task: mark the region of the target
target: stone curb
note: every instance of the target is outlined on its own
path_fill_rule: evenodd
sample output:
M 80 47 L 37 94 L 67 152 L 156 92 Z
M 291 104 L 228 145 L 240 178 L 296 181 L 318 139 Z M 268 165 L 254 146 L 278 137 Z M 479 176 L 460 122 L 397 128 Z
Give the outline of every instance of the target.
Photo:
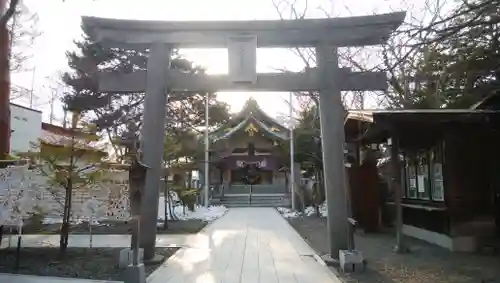
M 11 282 L 17 282 L 15 278 L 23 278 L 32 279 L 34 283 L 41 282 L 49 282 L 49 280 L 56 282 L 62 282 L 62 281 L 78 283 L 111 283 L 124 282 L 122 281 L 116 281 L 98 280 L 88 279 L 74 278 L 64 277 L 42 276 L 30 275 L 18 274 L 4 273 L 0 273 L 0 278 L 5 277 L 11 280 L 8 281 Z M 24 280 L 20 282 L 26 282 L 26 280 Z
M 331 279 L 339 283 L 349 283 L 344 279 L 342 278 L 340 274 L 335 268 L 329 267 L 326 263 L 314 250 L 308 242 L 308 241 L 303 238 L 295 229 L 293 226 L 291 226 L 287 219 L 283 217 L 281 213 L 275 208 L 276 213 L 277 213 L 285 220 L 287 224 L 308 247 L 313 251 L 312 256 L 326 271 Z
M 349 283 L 347 280 L 342 277 L 340 273 L 336 268 L 328 266 L 324 260 L 316 253 L 314 253 L 313 256 L 314 259 L 321 265 L 328 269 L 336 278 L 338 280 L 342 283 Z

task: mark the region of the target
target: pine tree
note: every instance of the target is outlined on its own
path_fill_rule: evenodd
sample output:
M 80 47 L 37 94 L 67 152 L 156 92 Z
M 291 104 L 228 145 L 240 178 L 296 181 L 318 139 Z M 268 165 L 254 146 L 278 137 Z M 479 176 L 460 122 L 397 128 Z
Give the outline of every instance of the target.
M 107 48 L 86 38 L 75 43 L 78 48 L 78 52 L 67 52 L 68 64 L 72 71 L 64 74 L 63 79 L 71 88 L 70 92 L 65 94 L 62 100 L 68 109 L 80 111 L 88 114 L 93 118 L 91 122 L 97 126 L 98 130 L 104 132 L 110 140 L 119 138 L 125 130 L 127 123 L 134 122 L 139 129 L 142 121 L 144 93 L 98 93 L 96 73 L 110 71 L 126 73 L 136 70 L 145 70 L 147 62 L 147 52 L 137 52 L 139 51 L 113 48 Z M 204 124 L 205 110 L 205 93 L 176 93 L 175 97 L 171 96 L 167 105 L 168 121 L 165 130 L 170 133 L 182 133 L 196 131 Z M 216 100 L 216 95 L 212 94 L 209 107 L 211 124 L 223 123 L 229 118 L 228 106 Z M 202 68 L 194 66 L 192 62 L 182 58 L 174 52 L 170 68 L 192 73 L 204 72 Z M 115 146 L 115 150 L 119 156 L 123 155 L 119 146 Z

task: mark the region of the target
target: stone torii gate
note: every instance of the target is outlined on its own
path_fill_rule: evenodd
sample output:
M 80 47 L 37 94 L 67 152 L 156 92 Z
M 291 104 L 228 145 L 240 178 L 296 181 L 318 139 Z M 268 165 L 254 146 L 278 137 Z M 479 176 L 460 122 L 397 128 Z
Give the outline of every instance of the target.
M 99 92 L 145 92 L 143 127 L 141 131 L 142 138 L 143 162 L 148 166 L 145 183 L 145 191 L 142 197 L 141 234 L 140 240 L 145 259 L 153 258 L 156 235 L 156 227 L 164 134 L 167 94 L 190 91 L 198 92 L 238 90 L 295 92 L 306 91 L 319 91 L 321 129 L 326 196 L 328 205 L 328 227 L 331 257 L 338 258 L 339 250 L 348 249 L 348 212 L 344 171 L 344 131 L 343 126 L 344 112 L 341 100 L 341 91 L 366 91 L 387 89 L 386 74 L 382 72 L 353 72 L 348 69 L 339 68 L 337 52 L 338 47 L 378 45 L 384 43 L 390 35 L 404 20 L 405 12 L 378 15 L 342 18 L 268 21 L 173 22 L 124 20 L 83 17 L 83 27 L 93 39 L 107 46 L 150 51 L 146 71 L 138 71 L 126 74 L 110 73 L 101 73 L 99 77 Z M 316 47 L 317 67 L 300 73 L 278 73 L 256 74 L 256 51 L 257 47 Z M 177 72 L 169 68 L 172 48 L 227 48 L 229 56 L 229 75 L 200 75 Z

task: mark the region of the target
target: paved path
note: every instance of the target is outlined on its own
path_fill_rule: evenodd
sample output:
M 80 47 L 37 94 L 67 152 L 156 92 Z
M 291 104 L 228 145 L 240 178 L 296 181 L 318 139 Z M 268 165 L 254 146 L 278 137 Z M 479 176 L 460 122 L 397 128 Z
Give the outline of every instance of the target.
M 336 283 L 340 282 L 327 268 L 319 264 L 313 257 L 314 252 L 279 214 L 274 208 L 231 208 L 226 215 L 209 225 L 197 235 L 160 235 L 156 238 L 158 247 L 178 246 L 182 247 L 175 255 L 170 258 L 147 279 L 148 283 L 329 283 Z M 24 283 L 75 282 L 85 283 L 104 282 L 87 280 L 29 276 L 23 276 L 0 274 L 0 282 Z M 128 235 L 95 235 L 93 239 L 93 247 L 127 247 L 131 241 Z M 58 246 L 59 237 L 55 235 L 24 235 L 23 240 L 23 247 L 46 245 Z M 70 235 L 70 247 L 88 247 L 89 240 L 88 235 Z M 12 245 L 16 244 L 12 238 Z
M 317 263 L 312 256 L 314 252 L 285 220 L 273 208 L 231 208 L 226 215 L 205 228 L 196 238 L 191 239 L 189 247 L 180 250 L 148 278 L 148 283 L 273 283 L 335 283 L 340 282 L 327 268 Z

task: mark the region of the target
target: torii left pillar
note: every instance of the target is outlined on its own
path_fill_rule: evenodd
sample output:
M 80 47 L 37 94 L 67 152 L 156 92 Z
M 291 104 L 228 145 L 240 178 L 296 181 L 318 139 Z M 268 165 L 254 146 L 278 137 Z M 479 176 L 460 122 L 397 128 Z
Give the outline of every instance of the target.
M 153 43 L 151 47 L 147 65 L 146 91 L 145 96 L 143 114 L 143 122 L 141 132 L 141 148 L 143 155 L 143 163 L 149 167 L 146 172 L 144 191 L 142 197 L 141 210 L 140 247 L 144 249 L 144 260 L 152 260 L 155 256 L 155 249 L 158 211 L 159 195 L 160 177 L 162 173 L 162 165 L 164 146 L 167 94 L 167 77 L 170 66 L 171 46 L 161 43 Z

